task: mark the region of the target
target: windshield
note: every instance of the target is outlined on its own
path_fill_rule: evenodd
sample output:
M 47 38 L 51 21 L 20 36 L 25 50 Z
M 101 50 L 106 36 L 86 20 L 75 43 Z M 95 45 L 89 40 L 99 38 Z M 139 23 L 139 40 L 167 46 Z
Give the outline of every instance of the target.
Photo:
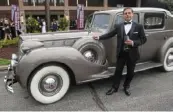
M 94 30 L 104 33 L 108 31 L 109 24 L 110 16 L 109 14 L 96 14 L 93 19 L 93 21 L 91 27 L 92 32 Z
M 85 24 L 85 29 L 89 29 L 93 16 L 93 14 L 92 14 L 88 16 Z

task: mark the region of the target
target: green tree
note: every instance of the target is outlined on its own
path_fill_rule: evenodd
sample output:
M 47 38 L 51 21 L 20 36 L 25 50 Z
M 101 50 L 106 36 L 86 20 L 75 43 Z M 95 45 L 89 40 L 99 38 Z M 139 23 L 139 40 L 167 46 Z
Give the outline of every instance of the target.
M 39 32 L 38 28 L 39 30 L 39 24 L 37 20 L 31 16 L 27 18 L 26 22 L 27 32 L 32 33 Z
M 59 21 L 59 30 L 62 31 L 67 30 L 69 23 L 69 21 L 64 17 L 65 18 L 60 18 Z
M 173 0 L 159 0 L 159 1 L 167 4 L 170 11 L 173 11 Z

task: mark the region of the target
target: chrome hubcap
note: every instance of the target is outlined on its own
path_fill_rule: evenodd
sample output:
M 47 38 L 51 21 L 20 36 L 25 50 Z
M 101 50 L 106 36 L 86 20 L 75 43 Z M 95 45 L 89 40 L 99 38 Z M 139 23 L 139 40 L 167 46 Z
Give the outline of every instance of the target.
M 62 80 L 60 76 L 58 75 L 48 75 L 42 78 L 42 79 L 39 83 L 39 89 L 42 94 L 46 96 L 52 96 L 59 92 L 60 88 L 61 90 L 62 84 Z
M 167 58 L 167 65 L 170 66 L 168 67 L 173 66 L 173 54 L 171 53 L 170 53 Z
M 86 59 L 92 62 L 95 62 L 96 60 L 96 56 L 94 52 L 95 51 L 87 50 L 89 51 L 85 51 L 83 54 Z
M 46 91 L 50 92 L 56 89 L 58 83 L 55 78 L 52 78 L 50 77 L 43 80 L 43 86 Z

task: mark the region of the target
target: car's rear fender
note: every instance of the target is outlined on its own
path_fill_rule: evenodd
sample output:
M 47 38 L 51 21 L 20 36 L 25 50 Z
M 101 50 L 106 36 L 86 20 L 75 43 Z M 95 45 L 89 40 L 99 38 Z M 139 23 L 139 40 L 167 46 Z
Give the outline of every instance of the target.
M 26 87 L 27 83 L 27 81 L 33 71 L 41 65 L 48 63 L 53 62 L 61 63 L 69 67 L 72 71 L 74 73 L 76 82 L 79 82 L 88 79 L 90 75 L 99 73 L 105 70 L 107 67 L 103 65 L 100 65 L 92 63 L 85 59 L 81 53 L 75 49 L 71 47 L 55 47 L 53 48 L 42 48 L 34 50 L 27 54 L 23 56 L 16 68 L 16 73 L 20 83 L 21 83 L 22 87 Z
M 163 63 L 165 54 L 168 49 L 172 47 L 173 47 L 173 37 L 171 37 L 167 38 L 167 40 L 165 42 L 161 47 L 159 51 L 157 57 L 158 55 L 158 60 L 162 63 Z

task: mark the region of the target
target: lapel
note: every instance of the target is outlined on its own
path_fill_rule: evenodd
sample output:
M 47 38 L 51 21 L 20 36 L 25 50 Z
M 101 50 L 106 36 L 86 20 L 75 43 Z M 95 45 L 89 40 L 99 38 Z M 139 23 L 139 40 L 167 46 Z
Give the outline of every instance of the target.
M 131 38 L 134 31 L 136 25 L 135 22 L 132 22 L 132 26 L 130 32 L 130 37 L 128 38 Z
M 121 31 L 120 29 L 121 33 L 121 39 L 123 39 L 124 33 L 123 35 L 124 31 L 124 23 L 122 23 L 121 26 Z

